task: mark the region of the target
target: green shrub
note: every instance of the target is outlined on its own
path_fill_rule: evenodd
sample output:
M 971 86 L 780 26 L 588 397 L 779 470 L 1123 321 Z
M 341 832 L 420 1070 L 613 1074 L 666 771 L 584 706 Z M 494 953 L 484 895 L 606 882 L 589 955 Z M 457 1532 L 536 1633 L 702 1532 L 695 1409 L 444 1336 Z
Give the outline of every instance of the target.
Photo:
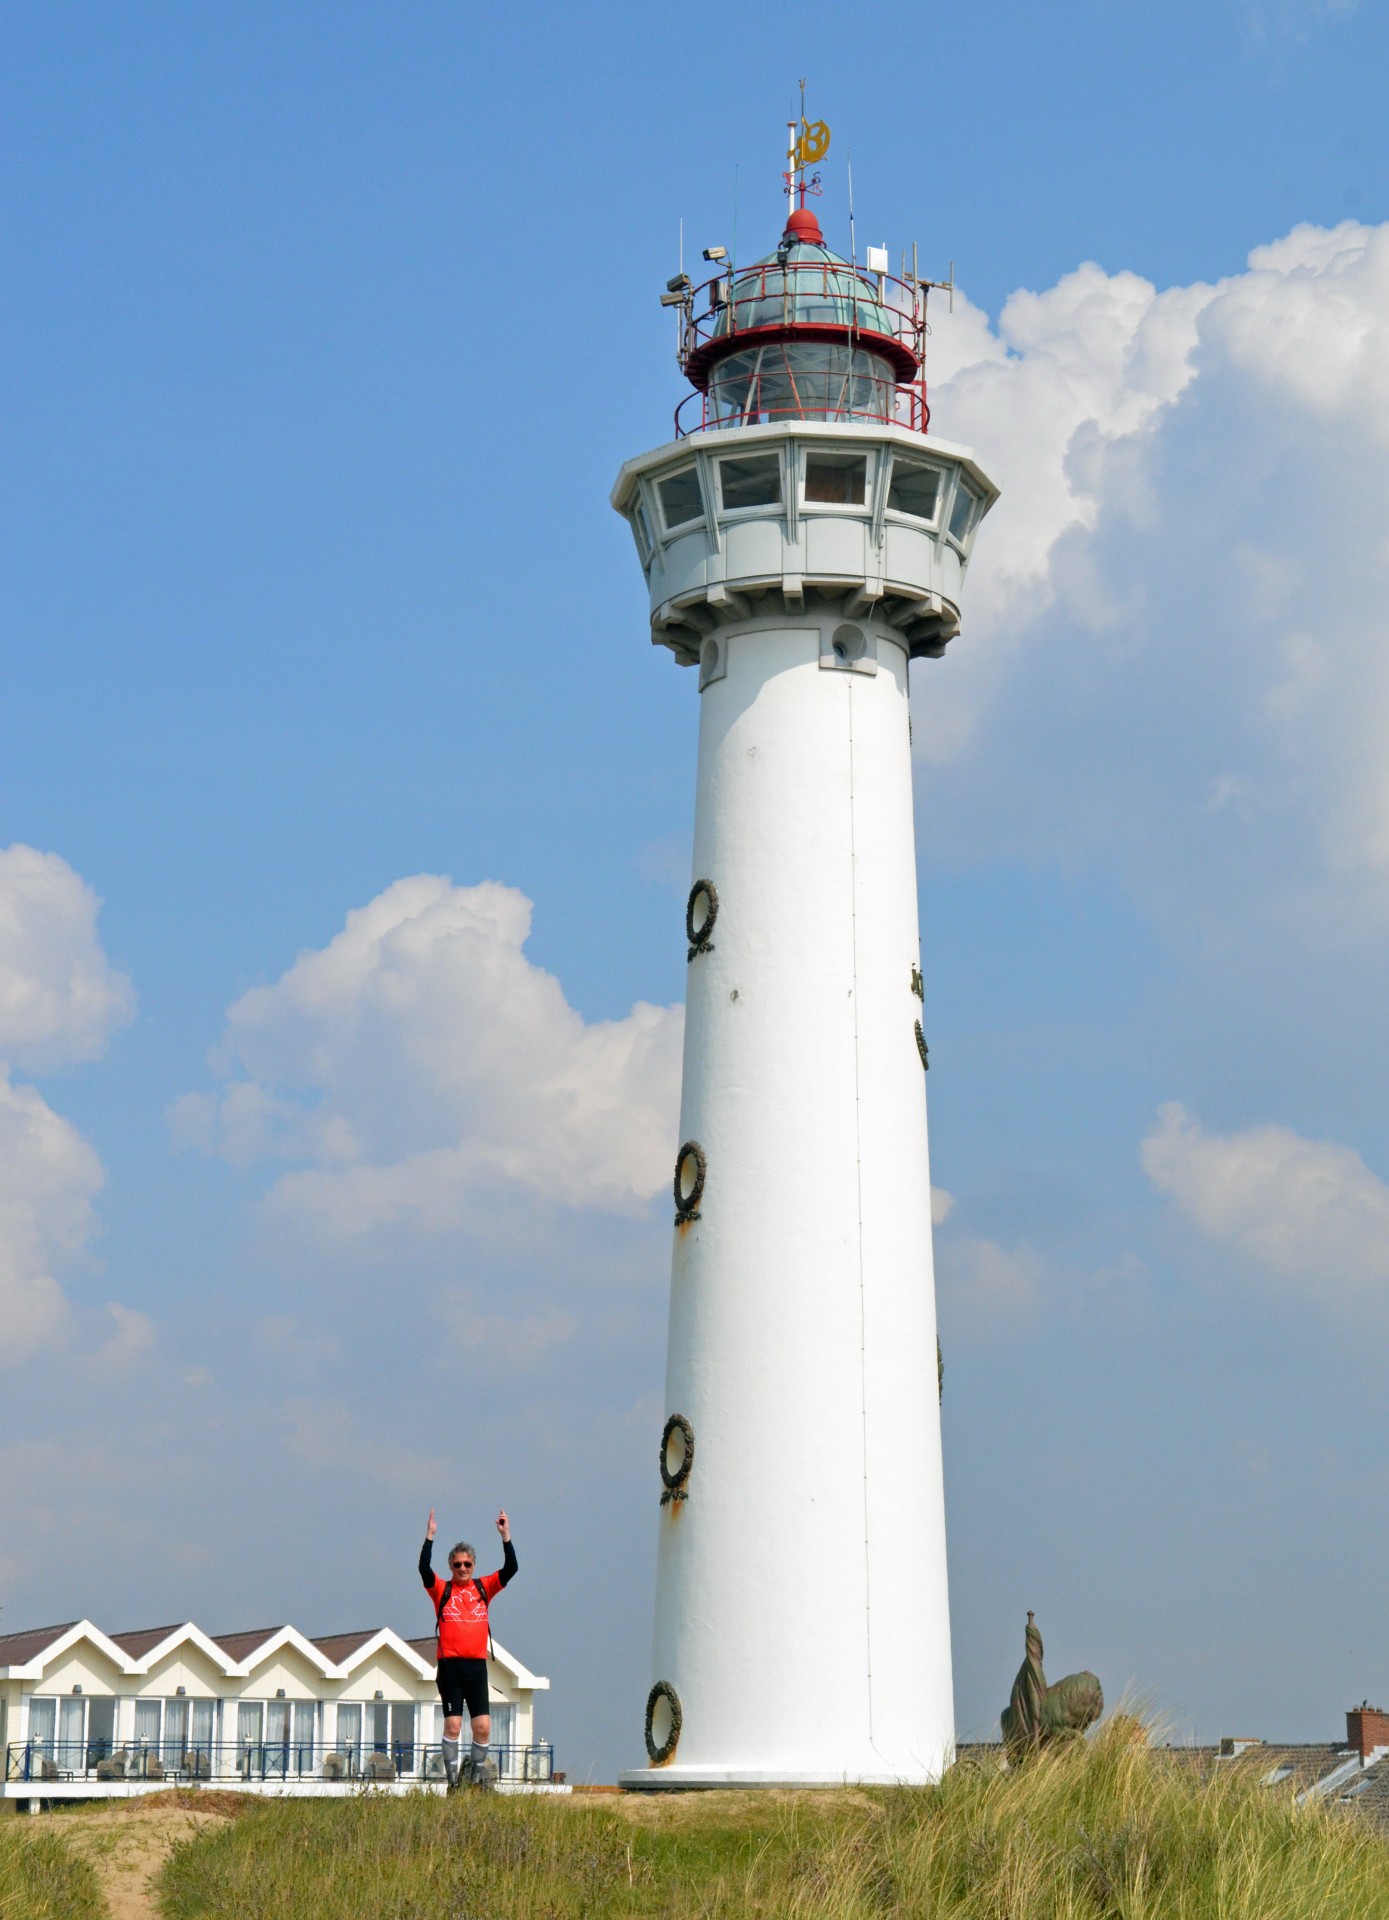
M 937 1790 L 683 1796 L 676 1802 L 626 1806 L 583 1799 L 387 1798 L 272 1803 L 178 1851 L 162 1878 L 165 1920 L 600 1920 L 609 1915 L 713 1920 L 1212 1920 L 1389 1920 L 1389 1845 L 1344 1809 L 1295 1805 L 1288 1793 L 1259 1786 L 1257 1770 L 1232 1766 L 1209 1780 L 1184 1760 L 1104 1735 L 1009 1772 L 994 1762 L 958 1764 Z
M 68 1850 L 59 1835 L 47 1830 L 47 1822 L 35 1823 L 39 1831 L 29 1830 L 29 1820 L 6 1813 L 0 1821 L 0 1920 L 98 1920 L 107 1912 L 92 1869 Z

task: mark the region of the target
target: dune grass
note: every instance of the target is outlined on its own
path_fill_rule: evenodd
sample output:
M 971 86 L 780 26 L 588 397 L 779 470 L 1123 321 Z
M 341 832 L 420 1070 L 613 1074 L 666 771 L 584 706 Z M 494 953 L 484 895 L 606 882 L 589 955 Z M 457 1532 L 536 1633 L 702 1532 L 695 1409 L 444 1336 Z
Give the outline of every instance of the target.
M 694 1916 L 698 1920 L 907 1920 L 1326 1920 L 1389 1920 L 1389 1845 L 1344 1810 L 1295 1806 L 1286 1794 L 1259 1786 L 1257 1772 L 1234 1766 L 1210 1782 L 1181 1762 L 1104 1733 L 1074 1752 L 1041 1758 L 1016 1772 L 963 1762 L 937 1790 L 769 1796 L 713 1794 L 642 1803 L 480 1797 L 299 1801 L 266 1805 L 174 1854 L 161 1883 L 165 1920 L 504 1920 L 603 1920 L 607 1916 Z
M 0 1920 L 99 1920 L 106 1910 L 92 1867 L 75 1856 L 46 1822 L 35 1822 L 36 1832 L 27 1818 L 7 1813 L 0 1821 Z

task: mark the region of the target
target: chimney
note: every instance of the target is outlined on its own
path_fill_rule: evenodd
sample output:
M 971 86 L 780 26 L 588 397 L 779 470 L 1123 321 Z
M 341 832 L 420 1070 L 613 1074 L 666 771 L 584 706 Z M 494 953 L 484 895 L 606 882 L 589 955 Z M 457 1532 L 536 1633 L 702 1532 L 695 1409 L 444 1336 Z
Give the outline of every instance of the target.
M 1376 1748 L 1389 1749 L 1389 1713 L 1365 1703 L 1346 1712 L 1347 1744 L 1358 1751 L 1362 1761 L 1367 1760 Z

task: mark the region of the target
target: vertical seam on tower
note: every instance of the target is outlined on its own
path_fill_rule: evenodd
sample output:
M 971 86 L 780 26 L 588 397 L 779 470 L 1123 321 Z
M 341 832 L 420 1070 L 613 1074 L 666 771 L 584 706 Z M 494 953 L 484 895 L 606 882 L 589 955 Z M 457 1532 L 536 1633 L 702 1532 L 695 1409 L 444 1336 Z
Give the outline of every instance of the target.
M 865 1632 L 868 1690 L 868 1734 L 870 1746 L 875 1746 L 873 1727 L 873 1679 L 871 1617 L 871 1575 L 869 1538 L 868 1439 L 866 1373 L 866 1297 L 863 1242 L 863 1210 L 859 1024 L 859 990 L 857 938 L 857 869 L 855 812 L 854 703 L 854 675 L 845 675 L 848 690 L 849 810 L 851 877 L 851 935 L 853 1020 L 858 1267 L 860 1306 L 860 1378 L 865 1588 Z

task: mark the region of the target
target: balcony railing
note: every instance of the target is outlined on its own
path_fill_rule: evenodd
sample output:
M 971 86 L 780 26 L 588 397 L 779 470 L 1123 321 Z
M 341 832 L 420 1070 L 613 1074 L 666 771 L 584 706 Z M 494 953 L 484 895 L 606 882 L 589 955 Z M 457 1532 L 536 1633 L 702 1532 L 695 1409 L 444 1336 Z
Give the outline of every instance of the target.
M 8 1744 L 5 1759 L 5 1782 L 32 1784 L 41 1795 L 44 1785 L 83 1782 L 98 1784 L 161 1782 L 168 1785 L 217 1782 L 257 1790 L 285 1782 L 370 1785 L 441 1782 L 446 1778 L 440 1747 L 416 1742 L 381 1742 L 356 1745 L 282 1742 L 158 1745 L 98 1742 L 66 1743 L 44 1740 Z M 502 1782 L 545 1783 L 553 1779 L 553 1746 L 549 1743 L 492 1746 L 488 1751 Z

